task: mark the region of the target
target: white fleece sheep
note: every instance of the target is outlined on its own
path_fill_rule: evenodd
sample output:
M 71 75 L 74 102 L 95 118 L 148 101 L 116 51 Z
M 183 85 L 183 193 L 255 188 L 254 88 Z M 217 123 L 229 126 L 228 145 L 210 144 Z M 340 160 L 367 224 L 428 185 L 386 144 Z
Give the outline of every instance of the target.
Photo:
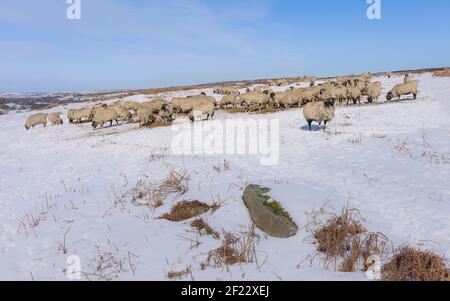
M 212 119 L 214 116 L 215 110 L 215 106 L 211 103 L 202 103 L 194 107 L 189 116 L 189 118 L 192 122 L 208 120 L 208 119 Z
M 371 103 L 374 101 L 378 101 L 379 97 L 381 96 L 382 88 L 382 83 L 380 82 L 376 82 L 372 83 L 369 83 L 367 87 L 366 92 L 368 99 L 369 103 Z
M 118 119 L 123 121 L 127 121 L 131 119 L 132 115 L 127 108 L 126 108 L 122 105 L 119 104 L 112 107 L 116 112 L 118 116 Z
M 210 103 L 216 106 L 217 102 L 215 98 L 210 96 L 200 95 L 194 95 L 196 96 L 191 96 L 184 98 L 176 98 L 172 99 L 172 104 L 176 113 L 183 113 L 185 114 L 190 113 L 193 109 L 195 107 L 202 104 L 206 103 Z
M 39 114 L 35 114 L 27 118 L 25 125 L 26 130 L 30 130 L 29 129 L 41 124 L 45 127 L 47 126 L 47 119 L 48 115 L 43 113 L 37 113 Z
M 352 101 L 354 105 L 358 103 L 361 104 L 361 97 L 362 95 L 360 89 L 356 87 L 352 86 L 348 86 L 347 89 L 347 104 L 348 106 L 350 101 Z
M 250 111 L 251 108 L 256 106 L 259 110 L 268 106 L 270 100 L 270 96 L 266 93 L 258 91 L 253 91 L 248 93 L 242 94 L 240 99 L 242 104 L 245 106 L 247 111 Z
M 137 112 L 141 105 L 139 102 L 133 101 L 127 101 L 122 104 L 126 109 L 130 111 L 134 111 Z
M 412 94 L 414 98 L 414 100 L 417 98 L 419 82 L 410 80 L 408 82 L 394 86 L 391 91 L 387 94 L 386 98 L 389 102 L 390 101 L 395 98 L 399 98 L 397 99 L 400 100 L 401 96 Z
M 222 108 L 226 108 L 230 105 L 234 108 L 235 108 L 239 105 L 238 96 L 235 94 L 230 94 L 224 96 L 221 101 L 221 106 Z
M 57 112 L 52 112 L 54 113 L 49 114 L 48 119 L 52 124 L 53 125 L 62 125 L 64 123 L 61 117 L 60 116 L 61 113 Z
M 335 113 L 334 102 L 328 102 L 328 101 L 324 103 L 320 102 L 309 103 L 304 106 L 303 113 L 306 121 L 307 121 L 310 132 L 312 129 L 312 123 L 317 122 L 320 130 L 320 127 L 323 121 L 326 128 L 327 123 L 333 120 Z
M 83 108 L 79 109 L 72 109 L 68 110 L 67 115 L 70 124 L 71 123 L 79 123 L 83 122 L 83 119 L 88 122 L 92 121 L 92 117 L 93 118 L 95 113 L 95 109 L 91 108 Z
M 152 110 L 146 107 L 143 106 L 139 108 L 139 109 L 137 112 L 138 121 L 141 127 L 152 124 L 156 120 L 156 116 L 154 114 Z
M 95 114 L 92 120 L 92 125 L 94 129 L 95 130 L 99 125 L 102 129 L 104 125 L 104 124 L 108 122 L 110 122 L 110 126 L 112 126 L 114 120 L 118 125 L 119 121 L 119 117 L 115 109 L 110 107 L 106 107 L 108 108 L 102 108 L 95 110 Z

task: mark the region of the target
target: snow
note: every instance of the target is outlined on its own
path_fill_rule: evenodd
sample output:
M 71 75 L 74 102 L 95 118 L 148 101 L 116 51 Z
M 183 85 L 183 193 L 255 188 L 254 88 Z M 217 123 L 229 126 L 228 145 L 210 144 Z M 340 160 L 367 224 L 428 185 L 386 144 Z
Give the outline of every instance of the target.
M 416 77 L 420 82 L 420 94 L 416 101 L 356 107 L 339 107 L 335 118 L 326 132 L 306 131 L 301 110 L 296 109 L 263 115 L 217 113 L 217 121 L 232 118 L 278 119 L 280 123 L 280 162 L 273 166 L 262 166 L 258 156 L 218 155 L 175 156 L 171 154 L 171 142 L 175 133 L 170 128 L 138 129 L 134 124 L 93 132 L 89 124 L 77 126 L 66 124 L 60 127 L 37 128 L 26 132 L 23 125 L 28 113 L 12 113 L 0 117 L 0 171 L 0 280 L 67 280 L 64 271 L 69 266 L 66 261 L 69 255 L 80 256 L 82 272 L 90 273 L 96 270 L 98 252 L 109 252 L 123 261 L 123 272 L 108 268 L 101 277 L 90 275 L 87 279 L 100 280 L 114 275 L 120 280 L 164 280 L 168 271 L 180 271 L 192 265 L 194 280 L 368 280 L 364 273 L 339 273 L 330 268 L 325 268 L 320 258 L 297 265 L 315 251 L 304 228 L 308 212 L 329 201 L 338 209 L 348 204 L 360 210 L 370 231 L 382 231 L 398 246 L 405 243 L 430 249 L 442 255 L 450 256 L 450 138 L 450 78 L 435 78 L 428 73 Z M 179 200 L 194 199 L 209 203 L 219 199 L 225 202 L 214 214 L 207 213 L 204 217 L 213 228 L 237 233 L 245 231 L 252 222 L 241 199 L 243 187 L 251 182 L 271 187 L 273 198 L 280 201 L 301 228 L 295 237 L 283 240 L 269 237 L 257 230 L 261 238 L 257 245 L 258 262 L 232 266 L 230 270 L 210 268 L 202 270 L 200 264 L 211 250 L 220 247 L 221 242 L 209 237 L 201 237 L 190 228 L 190 221 L 175 223 L 157 219 Z M 162 207 L 153 211 L 145 207 L 137 207 L 128 202 L 114 206 L 114 202 L 143 179 L 148 183 L 160 183 L 171 169 L 187 171 L 191 177 L 188 193 L 180 197 L 169 196 Z M 400 77 L 379 78 L 383 83 L 383 97 L 393 85 L 402 81 Z M 198 90 L 157 95 L 165 98 L 198 94 Z M 149 98 L 138 94 L 126 100 L 144 101 Z M 223 169 L 224 159 L 229 161 L 230 170 Z M 192 247 L 192 240 L 201 242 L 200 246 Z M 58 110 L 86 105 L 75 104 Z M 221 163 L 220 173 L 213 168 Z

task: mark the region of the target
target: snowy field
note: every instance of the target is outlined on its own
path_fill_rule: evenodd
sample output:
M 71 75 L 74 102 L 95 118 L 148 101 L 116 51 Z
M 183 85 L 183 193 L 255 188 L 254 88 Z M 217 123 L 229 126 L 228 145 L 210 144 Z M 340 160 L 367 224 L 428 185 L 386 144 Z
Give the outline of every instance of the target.
M 450 256 L 450 78 L 433 78 L 429 73 L 413 77 L 420 81 L 419 98 L 415 101 L 355 107 L 338 107 L 336 117 L 325 132 L 306 131 L 302 111 L 298 109 L 262 115 L 251 114 L 252 118 L 278 119 L 280 123 L 280 162 L 273 166 L 262 166 L 258 156 L 178 156 L 171 154 L 171 144 L 174 133 L 170 127 L 139 129 L 133 124 L 94 132 L 89 124 L 42 128 L 25 131 L 23 124 L 29 113 L 12 113 L 0 117 L 0 280 L 66 280 L 67 257 L 73 255 L 79 256 L 84 279 L 153 280 L 167 280 L 167 272 L 184 270 L 191 265 L 193 280 L 368 280 L 364 272 L 340 273 L 325 267 L 319 256 L 312 261 L 303 260 L 315 252 L 315 246 L 307 239 L 311 234 L 304 229 L 308 212 L 330 201 L 337 210 L 347 205 L 359 209 L 366 220 L 367 230 L 385 233 L 396 246 L 406 243 L 432 250 L 441 255 Z M 213 213 L 206 213 L 203 217 L 214 229 L 241 233 L 249 227 L 251 220 L 242 200 L 242 189 L 251 182 L 273 188 L 272 196 L 286 208 L 301 229 L 296 236 L 288 239 L 269 238 L 257 229 L 260 238 L 256 246 L 258 261 L 233 266 L 228 269 L 209 267 L 203 270 L 200 266 L 210 251 L 221 246 L 221 241 L 208 236 L 201 236 L 192 229 L 189 221 L 177 223 L 157 219 L 180 200 L 197 200 L 211 204 L 221 199 L 223 206 Z M 189 191 L 181 196 L 170 195 L 161 207 L 154 210 L 137 206 L 121 198 L 140 181 L 160 183 L 171 170 L 185 170 L 190 176 Z M 388 90 L 404 79 L 395 77 L 390 79 L 383 78 L 383 100 Z M 246 118 L 251 115 L 218 112 L 216 119 Z M 99 255 L 108 263 L 98 272 Z M 181 92 L 163 96 L 182 96 L 191 92 Z M 67 108 L 52 109 L 63 113 Z M 143 96 L 132 96 L 143 101 Z

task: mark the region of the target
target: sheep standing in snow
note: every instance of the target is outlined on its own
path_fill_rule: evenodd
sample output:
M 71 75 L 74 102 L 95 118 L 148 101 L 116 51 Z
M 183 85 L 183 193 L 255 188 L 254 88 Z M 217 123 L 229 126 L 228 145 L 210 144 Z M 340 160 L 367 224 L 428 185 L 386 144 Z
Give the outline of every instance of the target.
M 45 127 L 47 126 L 47 119 L 48 115 L 43 113 L 37 113 L 39 114 L 35 114 L 27 118 L 25 125 L 26 130 L 30 130 L 29 129 L 41 124 Z
M 51 125 L 62 125 L 64 123 L 60 115 L 62 114 L 58 112 L 53 112 L 48 116 L 48 120 L 53 124 Z
M 234 94 L 230 94 L 224 96 L 221 101 L 221 107 L 225 109 L 230 105 L 235 109 L 238 104 L 238 95 Z
M 69 123 L 79 123 L 83 122 L 83 119 L 89 122 L 92 121 L 92 117 L 93 119 L 95 113 L 95 109 L 91 108 L 83 108 L 81 109 L 72 109 L 68 110 L 67 114 L 68 120 L 69 118 Z
M 406 83 L 410 81 L 411 79 L 410 78 L 410 74 L 406 73 L 408 74 L 405 74 L 404 79 L 404 83 Z
M 148 108 L 143 106 L 137 111 L 137 115 L 139 123 L 141 127 L 154 123 L 156 119 L 156 117 L 151 109 Z
M 252 107 L 256 107 L 261 111 L 263 107 L 264 108 L 267 107 L 270 101 L 270 96 L 266 93 L 258 91 L 251 91 L 253 92 L 246 93 L 241 95 L 241 100 L 242 104 L 246 107 L 247 113 Z
M 215 89 L 214 88 L 214 93 L 218 94 L 227 95 L 235 94 L 239 94 L 239 90 L 237 88 L 233 87 L 219 87 Z
M 139 102 L 133 101 L 128 101 L 122 104 L 127 110 L 137 112 L 141 105 Z
M 206 120 L 211 119 L 214 117 L 215 110 L 215 106 L 211 103 L 203 103 L 193 108 L 195 109 L 190 113 L 189 118 L 192 122 L 198 121 L 202 121 Z
M 191 112 L 192 111 L 194 107 L 201 105 L 201 104 L 210 103 L 214 105 L 214 107 L 217 106 L 217 102 L 215 98 L 210 96 L 200 95 L 196 95 L 194 96 L 190 96 L 186 98 L 176 98 L 172 99 L 172 104 L 174 108 L 175 112 L 180 113 L 186 114 Z
M 309 103 L 304 106 L 303 112 L 306 122 L 307 120 L 310 132 L 312 129 L 312 123 L 317 122 L 320 128 L 323 121 L 326 128 L 327 123 L 333 120 L 335 114 L 334 101 L 327 101 L 325 102 L 319 102 Z
M 412 94 L 414 98 L 414 101 L 417 97 L 418 91 L 418 85 L 419 85 L 418 81 L 413 81 L 411 80 L 405 83 L 396 85 L 387 95 L 386 100 L 390 101 L 393 99 L 398 97 L 398 100 L 400 100 L 401 96 L 406 95 Z
M 361 104 L 361 92 L 359 88 L 352 86 L 348 86 L 347 89 L 347 105 L 349 105 L 349 102 L 352 101 L 354 105 L 358 103 Z
M 102 129 L 104 125 L 104 124 L 108 122 L 110 122 L 110 128 L 112 125 L 114 120 L 118 125 L 119 121 L 119 117 L 115 109 L 110 107 L 108 107 L 106 108 L 97 109 L 94 116 L 92 120 L 92 125 L 94 129 L 95 130 L 99 125 Z
M 161 109 L 163 106 L 168 104 L 168 102 L 162 99 L 157 99 L 142 103 L 141 102 L 141 106 L 144 106 L 150 109 L 154 114 L 158 114 Z
M 119 104 L 112 107 L 116 112 L 118 116 L 118 119 L 122 121 L 129 121 L 132 117 L 132 115 L 127 108 L 126 108 L 122 105 Z
M 162 106 L 158 114 L 161 119 L 166 122 L 172 122 L 173 120 L 173 113 L 174 115 L 173 107 L 171 104 L 167 103 Z
M 368 98 L 368 102 L 371 103 L 374 101 L 378 101 L 379 97 L 381 96 L 382 88 L 382 83 L 380 82 L 376 82 L 368 84 L 366 91 L 367 96 Z

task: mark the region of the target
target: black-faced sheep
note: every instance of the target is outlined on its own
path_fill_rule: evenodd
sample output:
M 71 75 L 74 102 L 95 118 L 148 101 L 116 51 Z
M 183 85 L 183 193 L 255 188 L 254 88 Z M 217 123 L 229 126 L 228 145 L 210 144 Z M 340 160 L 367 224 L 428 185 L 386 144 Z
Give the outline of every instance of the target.
M 418 91 L 418 85 L 419 85 L 418 81 L 411 81 L 411 80 L 405 83 L 396 85 L 387 95 L 386 98 L 389 102 L 390 101 L 395 98 L 399 98 L 397 99 L 400 100 L 401 96 L 406 95 L 412 94 L 414 98 L 414 101 L 417 97 Z
M 47 119 L 48 115 L 43 113 L 37 113 L 39 114 L 35 114 L 27 118 L 25 125 L 26 130 L 30 130 L 29 129 L 41 124 L 45 127 L 47 126 Z
M 119 117 L 115 109 L 110 107 L 108 107 L 106 108 L 97 109 L 94 116 L 92 120 L 92 126 L 95 130 L 99 125 L 102 129 L 104 125 L 104 124 L 108 122 L 110 122 L 110 126 L 112 126 L 114 120 L 118 125 L 119 121 Z
M 80 123 L 84 120 L 88 122 L 92 121 L 93 118 L 95 113 L 95 109 L 93 108 L 84 108 L 80 109 L 72 109 L 68 110 L 67 115 L 70 124 L 71 123 Z
M 137 112 L 137 115 L 139 123 L 141 127 L 154 123 L 156 119 L 156 117 L 151 109 L 145 107 L 141 107 Z
M 53 125 L 62 125 L 64 123 L 61 117 L 60 118 L 61 113 L 57 112 L 52 112 L 54 113 L 49 114 L 48 119 L 52 124 Z
M 368 98 L 368 102 L 371 103 L 374 101 L 378 101 L 378 100 L 381 95 L 382 90 L 382 86 L 381 82 L 376 82 L 368 84 L 366 91 L 366 93 Z
M 212 119 L 214 116 L 215 111 L 215 107 L 212 103 L 208 102 L 210 103 L 203 103 L 194 107 L 189 116 L 189 118 L 192 122 L 208 120 L 208 119 Z
M 327 123 L 333 120 L 335 114 L 334 101 L 327 101 L 323 103 L 319 102 L 309 103 L 304 106 L 303 113 L 306 121 L 307 121 L 310 132 L 312 129 L 312 122 L 318 122 L 319 130 L 323 121 L 326 128 Z

